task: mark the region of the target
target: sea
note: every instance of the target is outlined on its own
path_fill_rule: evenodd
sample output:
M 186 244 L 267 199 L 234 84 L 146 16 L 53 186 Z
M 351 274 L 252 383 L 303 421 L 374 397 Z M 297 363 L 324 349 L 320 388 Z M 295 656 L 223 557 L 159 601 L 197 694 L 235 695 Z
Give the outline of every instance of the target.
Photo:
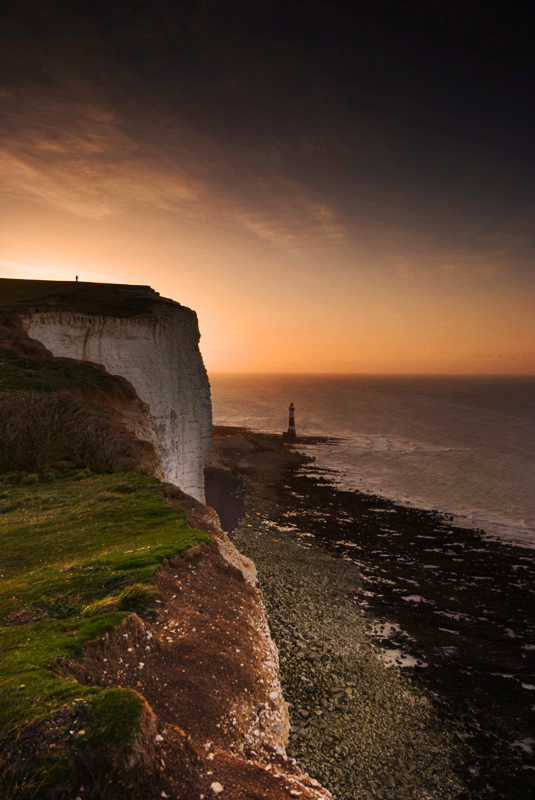
M 214 425 L 243 426 L 259 432 L 278 433 L 287 429 L 289 403 L 294 402 L 297 436 L 330 437 L 335 440 L 318 444 L 296 444 L 297 449 L 314 458 L 315 469 L 323 470 L 328 480 L 341 488 L 382 496 L 408 506 L 452 514 L 457 525 L 480 529 L 488 537 L 524 547 L 535 548 L 535 376 L 433 376 L 212 374 L 211 379 Z
M 445 717 L 463 723 L 462 741 L 468 743 L 462 769 L 470 798 L 535 799 L 535 582 L 535 377 L 212 375 L 211 380 L 215 425 L 245 427 L 264 434 L 287 431 L 289 403 L 294 402 L 297 436 L 296 449 L 312 457 L 277 489 L 282 511 L 272 519 L 264 520 L 265 529 L 296 537 L 302 548 L 318 548 L 357 566 L 363 587 L 355 594 L 378 658 L 389 668 L 404 670 L 410 681 L 430 695 Z

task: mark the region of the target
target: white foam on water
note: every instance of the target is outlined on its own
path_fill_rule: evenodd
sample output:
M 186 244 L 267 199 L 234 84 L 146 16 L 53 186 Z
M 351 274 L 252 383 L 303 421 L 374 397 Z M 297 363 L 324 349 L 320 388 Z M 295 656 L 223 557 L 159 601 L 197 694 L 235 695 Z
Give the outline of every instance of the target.
M 321 469 L 326 479 L 340 489 L 364 491 L 410 507 L 432 509 L 454 516 L 456 525 L 481 529 L 486 537 L 526 547 L 535 547 L 535 500 L 531 477 L 535 472 L 535 377 L 297 376 L 251 375 L 247 376 L 214 376 L 211 382 L 215 424 L 246 425 L 257 431 L 280 433 L 287 428 L 287 409 L 291 399 L 296 407 L 297 435 L 338 437 L 339 441 L 316 445 L 297 444 L 297 449 L 314 458 L 315 477 Z
M 460 612 L 448 612 L 440 610 L 433 612 L 438 615 L 447 617 L 456 621 L 466 620 L 470 620 L 472 618 L 468 615 Z
M 409 595 L 407 596 L 402 596 L 401 599 L 405 601 L 417 603 L 427 603 L 431 604 L 432 601 L 427 600 L 421 596 L 419 595 Z
M 512 747 L 518 748 L 529 754 L 533 754 L 535 751 L 535 739 L 529 737 L 525 737 L 527 738 L 517 740 L 511 744 L 511 748 Z
M 387 667 L 412 668 L 423 668 L 428 667 L 428 663 L 414 657 L 409 654 L 398 649 L 388 649 L 377 653 L 377 658 L 384 663 Z

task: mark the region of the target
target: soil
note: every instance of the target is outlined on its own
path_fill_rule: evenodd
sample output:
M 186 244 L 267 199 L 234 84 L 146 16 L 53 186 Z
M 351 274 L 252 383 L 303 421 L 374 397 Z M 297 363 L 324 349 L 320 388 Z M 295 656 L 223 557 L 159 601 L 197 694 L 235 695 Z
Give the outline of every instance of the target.
M 107 796 L 137 798 L 171 797 L 175 800 L 216 797 L 253 800 L 293 797 L 316 800 L 330 796 L 312 779 L 303 773 L 285 754 L 284 745 L 288 736 L 288 716 L 278 677 L 278 658 L 269 633 L 253 565 L 239 555 L 219 528 L 215 513 L 176 489 L 169 488 L 167 502 L 186 511 L 191 527 L 201 527 L 212 535 L 212 545 L 194 548 L 163 566 L 156 576 L 157 599 L 152 622 L 132 614 L 106 638 L 85 646 L 83 659 L 68 666 L 67 673 L 88 685 L 132 688 L 144 698 L 147 717 L 128 772 L 118 771 L 110 777 Z M 91 774 L 81 778 L 91 784 Z

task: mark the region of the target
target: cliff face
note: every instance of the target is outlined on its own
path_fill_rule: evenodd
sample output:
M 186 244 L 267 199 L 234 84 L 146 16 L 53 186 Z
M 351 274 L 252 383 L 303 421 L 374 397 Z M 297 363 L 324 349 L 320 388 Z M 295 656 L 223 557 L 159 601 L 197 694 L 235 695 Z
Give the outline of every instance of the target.
M 211 441 L 211 407 L 209 383 L 198 345 L 200 336 L 195 312 L 172 301 L 163 299 L 150 289 L 144 287 L 140 305 L 142 313 L 127 316 L 108 313 L 104 315 L 70 309 L 62 301 L 54 308 L 41 303 L 35 308 L 26 308 L 22 314 L 24 327 L 29 336 L 43 343 L 53 354 L 102 364 L 110 373 L 123 376 L 132 384 L 141 400 L 149 406 L 165 479 L 199 500 L 204 501 L 204 465 L 209 453 Z M 135 303 L 136 286 L 130 292 Z
M 332 800 L 331 795 L 284 753 L 289 733 L 288 707 L 282 696 L 278 666 L 278 654 L 269 632 L 253 562 L 241 555 L 221 530 L 215 512 L 172 487 L 163 493 L 168 504 L 186 512 L 189 526 L 206 530 L 212 540 L 210 545 L 193 548 L 162 566 L 155 579 L 160 605 L 155 620 L 141 619 L 133 613 L 109 634 L 85 645 L 82 660 L 65 663 L 64 672 L 83 684 L 109 689 L 129 687 L 144 697 L 145 713 L 125 771 L 108 770 L 107 787 L 113 798 L 155 800 L 164 796 L 184 800 L 221 796 L 227 800 L 279 800 L 297 798 L 304 800 Z
M 72 592 L 71 571 L 96 569 L 106 528 L 97 506 L 115 509 L 114 528 L 122 532 L 125 561 L 110 562 L 117 593 L 102 598 L 100 577 L 96 594 L 91 594 L 93 576 L 75 585 L 85 584 L 83 599 L 76 593 L 73 605 L 72 630 L 90 629 L 81 660 L 66 658 L 67 644 L 53 663 L 78 698 L 60 708 L 54 699 L 54 715 L 40 726 L 33 718 L 22 734 L 8 730 L 12 775 L 40 776 L 39 758 L 44 750 L 64 759 L 66 779 L 52 775 L 50 797 L 72 797 L 80 784 L 88 796 L 102 792 L 120 800 L 192 799 L 221 795 L 228 800 L 279 800 L 285 796 L 311 800 L 328 800 L 332 797 L 285 755 L 289 731 L 288 707 L 282 696 L 276 648 L 271 638 L 253 563 L 240 554 L 220 528 L 216 512 L 204 505 L 203 467 L 211 442 L 210 389 L 198 347 L 199 335 L 195 313 L 142 287 L 0 280 L 0 345 L 20 356 L 16 385 L 4 354 L 0 363 L 10 382 L 10 390 L 66 392 L 77 400 L 92 401 L 115 410 L 106 420 L 142 439 L 132 458 L 149 473 L 170 480 L 175 486 L 161 487 L 134 472 L 114 476 L 85 470 L 71 478 L 76 492 L 69 494 L 67 477 L 55 484 L 55 473 L 47 477 L 46 515 L 53 501 L 57 504 L 51 524 L 54 536 L 62 537 L 65 508 L 81 547 L 69 549 L 63 570 L 52 547 L 43 544 L 43 558 L 50 558 L 50 573 L 65 573 L 66 598 Z M 153 587 L 137 584 L 136 557 L 143 550 L 143 565 L 156 552 L 159 563 L 166 547 L 161 530 L 155 543 L 151 528 L 156 513 L 160 525 L 165 516 L 154 502 L 163 498 L 168 505 L 185 512 L 190 531 L 184 529 L 183 515 L 172 511 L 171 551 L 182 556 L 166 558 L 154 575 L 155 602 L 141 600 L 143 619 L 132 613 L 98 640 L 92 637 L 111 626 L 99 622 L 98 616 L 122 610 L 123 577 L 131 590 L 147 590 L 151 599 Z M 43 636 L 55 637 L 46 658 L 59 646 L 55 618 L 30 609 L 24 599 L 12 597 L 21 606 L 9 609 L 9 625 L 33 625 L 38 618 Z M 111 692 L 91 692 L 91 702 L 102 701 L 100 717 L 79 696 L 77 682 Z M 41 472 L 34 483 L 9 486 L 13 493 L 26 492 L 34 513 Z M 21 703 L 29 703 L 18 674 L 24 660 L 19 659 L 9 685 Z M 5 495 L 1 516 L 12 514 L 5 531 L 22 506 Z M 129 744 L 117 737 L 115 720 L 136 734 Z M 18 568 L 31 569 L 20 556 L 19 536 L 15 535 Z M 142 700 L 140 721 L 128 721 L 138 706 Z M 43 365 L 57 368 L 45 382 Z M 51 582 L 50 596 L 56 598 L 57 582 Z M 72 367 L 69 382 L 60 371 Z M 78 505 L 74 514 L 66 496 Z

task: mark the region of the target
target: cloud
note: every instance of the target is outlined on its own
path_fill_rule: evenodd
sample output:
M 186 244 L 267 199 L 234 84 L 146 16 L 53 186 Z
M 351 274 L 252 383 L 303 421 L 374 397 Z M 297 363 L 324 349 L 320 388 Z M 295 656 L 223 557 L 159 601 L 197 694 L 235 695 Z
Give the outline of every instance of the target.
M 428 276 L 428 270 L 425 269 L 413 262 L 403 260 L 396 264 L 395 268 L 397 275 L 405 281 L 414 281 L 424 276 Z
M 469 260 L 461 261 L 451 261 L 441 264 L 437 267 L 437 271 L 444 276 L 463 282 L 470 282 L 496 276 L 504 266 L 501 262 L 489 263 L 486 256 L 482 254 L 479 258 L 483 259 L 475 261 L 473 254 Z
M 488 247 L 475 246 L 471 249 L 467 248 L 461 251 L 448 253 L 443 261 L 438 254 L 423 250 L 404 257 L 396 257 L 394 264 L 395 273 L 403 280 L 409 282 L 425 283 L 438 281 L 448 284 L 470 284 L 487 283 L 508 275 L 521 266 L 513 251 L 504 254 L 494 251 Z
M 327 239 L 336 240 L 344 238 L 344 230 L 342 225 L 337 219 L 335 214 L 331 209 L 324 205 L 315 206 L 310 208 L 312 214 L 319 224 L 319 229 Z
M 217 141 L 195 131 L 182 120 L 168 116 L 148 115 L 147 119 L 134 121 L 102 100 L 90 87 L 77 84 L 62 92 L 50 92 L 45 96 L 12 93 L 0 99 L 5 121 L 0 143 L 1 192 L 10 197 L 29 197 L 75 215 L 95 219 L 142 210 L 223 221 L 226 225 L 240 227 L 261 240 L 296 254 L 317 241 L 334 242 L 344 237 L 343 229 L 333 210 L 315 193 L 275 171 L 273 165 L 238 159 Z
M 0 167 L 3 177 L 4 190 L 14 195 L 28 195 L 51 204 L 69 213 L 96 219 L 123 212 L 139 206 L 147 206 L 164 210 L 175 210 L 185 204 L 193 204 L 197 198 L 196 188 L 178 176 L 161 173 L 126 160 L 116 164 L 94 163 L 67 160 L 63 163 L 50 163 L 43 165 L 30 158 L 23 158 L 4 148 L 0 150 Z
M 150 166 L 136 157 L 138 149 L 135 140 L 122 130 L 121 122 L 112 110 L 92 98 L 73 98 L 67 103 L 59 97 L 50 96 L 33 101 L 29 96 L 7 107 L 6 126 L 0 147 L 0 164 L 2 175 L 2 191 L 13 196 L 30 196 L 73 214 L 96 219 L 123 212 L 143 204 L 162 209 L 173 209 L 182 204 L 196 202 L 198 191 L 193 181 L 175 171 L 170 173 Z
M 294 255 L 302 255 L 305 250 L 320 242 L 334 243 L 344 238 L 344 230 L 333 211 L 313 198 L 310 191 L 305 191 L 298 184 L 291 182 L 279 175 L 273 175 L 267 185 L 262 186 L 262 202 L 250 205 L 246 207 L 230 206 L 228 213 L 237 223 L 258 237 Z

